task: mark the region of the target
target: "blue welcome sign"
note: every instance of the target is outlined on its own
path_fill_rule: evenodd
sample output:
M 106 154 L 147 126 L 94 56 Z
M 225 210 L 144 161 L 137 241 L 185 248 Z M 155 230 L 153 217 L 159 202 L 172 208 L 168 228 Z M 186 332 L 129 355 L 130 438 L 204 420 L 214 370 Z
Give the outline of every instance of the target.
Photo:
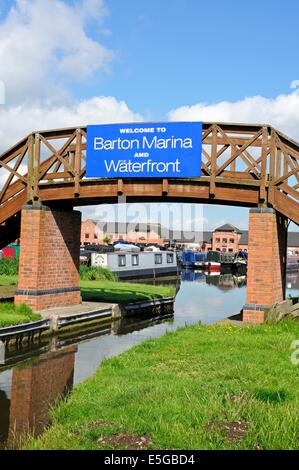
M 86 177 L 123 178 L 146 178 L 197 177 L 201 176 L 202 134 L 202 122 L 168 122 L 167 123 L 117 124 L 91 125 L 87 127 L 87 140 Z

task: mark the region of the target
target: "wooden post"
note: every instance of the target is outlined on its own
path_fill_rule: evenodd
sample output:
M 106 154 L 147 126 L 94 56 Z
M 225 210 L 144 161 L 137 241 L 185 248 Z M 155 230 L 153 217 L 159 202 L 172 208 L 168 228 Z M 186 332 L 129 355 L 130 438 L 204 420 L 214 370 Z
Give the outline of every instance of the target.
M 266 199 L 266 186 L 267 172 L 266 174 L 267 166 L 268 142 L 268 131 L 267 127 L 263 126 L 262 137 L 262 152 L 261 159 L 262 157 L 261 166 L 261 178 L 260 189 L 260 193 L 259 197 L 261 201 L 265 201 Z
M 77 128 L 76 135 L 76 140 L 75 161 L 75 191 L 74 189 L 75 196 L 80 196 L 80 188 L 81 168 L 82 148 L 82 137 L 81 130 Z
M 274 190 L 275 170 L 275 165 L 276 145 L 276 134 L 274 130 L 272 128 L 271 135 L 271 146 L 270 157 L 270 161 L 269 188 L 269 192 L 268 199 L 271 204 L 274 205 Z
M 38 188 L 40 171 L 39 173 L 40 165 L 40 154 L 41 146 L 40 137 L 38 133 L 36 133 L 35 136 L 35 142 L 34 163 L 34 169 L 33 174 L 34 172 L 33 181 L 33 198 L 35 202 L 39 199 Z
M 30 134 L 28 141 L 28 164 L 27 185 L 27 199 L 33 203 L 34 203 L 34 136 Z
M 216 163 L 217 149 L 217 129 L 215 125 L 213 125 L 212 134 L 211 158 L 211 167 L 210 188 L 210 196 L 214 197 L 215 195 L 215 189 L 216 171 L 217 161 Z

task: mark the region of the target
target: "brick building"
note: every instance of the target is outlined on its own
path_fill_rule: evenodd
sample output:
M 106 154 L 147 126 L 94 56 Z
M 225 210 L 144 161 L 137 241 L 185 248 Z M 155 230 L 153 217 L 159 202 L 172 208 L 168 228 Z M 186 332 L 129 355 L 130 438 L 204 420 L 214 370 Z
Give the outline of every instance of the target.
M 161 228 L 160 224 L 128 223 L 105 223 L 90 219 L 89 219 L 82 222 L 81 229 L 81 245 L 98 244 L 104 244 L 108 236 L 112 243 L 118 240 L 122 239 L 131 243 L 146 244 L 155 244 L 164 245 L 164 240 L 161 236 Z
M 248 251 L 248 231 L 238 229 L 238 228 L 231 224 L 225 224 L 212 231 L 203 231 L 201 236 L 197 235 L 197 240 L 202 240 L 199 242 L 193 242 L 194 233 L 177 233 L 173 232 L 172 239 L 175 239 L 176 243 L 182 246 L 182 247 L 206 252 L 211 250 L 216 251 L 220 251 L 229 253 L 233 253 L 239 250 Z M 288 256 L 294 256 L 299 257 L 299 232 L 288 232 Z
M 189 248 L 206 252 L 211 250 L 233 253 L 239 250 L 248 250 L 248 231 L 239 229 L 235 226 L 228 223 L 216 228 L 214 231 L 203 231 L 201 235 L 193 232 L 169 231 L 168 238 L 164 238 L 163 234 L 167 232 L 162 228 L 160 224 L 134 224 L 126 223 L 104 224 L 95 220 L 89 219 L 82 222 L 81 231 L 81 245 L 98 244 L 104 244 L 105 235 L 109 235 L 112 243 L 120 239 L 136 244 L 158 244 L 162 246 L 166 244 L 173 243 L 185 248 Z M 288 256 L 299 256 L 299 232 L 288 232 Z
M 230 224 L 225 224 L 215 230 L 212 234 L 212 240 L 211 247 L 213 251 L 217 251 L 228 252 L 234 253 L 240 249 L 240 243 L 242 236 L 242 232 L 236 227 Z

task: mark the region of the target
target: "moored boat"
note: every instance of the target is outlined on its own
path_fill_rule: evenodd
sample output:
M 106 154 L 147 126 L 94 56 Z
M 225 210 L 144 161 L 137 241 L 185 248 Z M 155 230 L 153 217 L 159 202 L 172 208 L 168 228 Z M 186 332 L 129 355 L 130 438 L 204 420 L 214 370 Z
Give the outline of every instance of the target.
M 175 253 L 170 251 L 140 251 L 140 248 L 126 245 L 126 247 L 118 246 L 114 252 L 102 253 L 97 253 L 93 252 L 91 256 L 91 265 L 105 267 L 116 274 L 119 279 L 138 279 L 148 277 L 154 278 L 158 276 L 173 275 L 178 275 L 179 270 Z
M 205 264 L 205 262 L 207 258 L 207 254 L 202 252 L 198 252 L 190 250 L 185 250 L 182 254 L 181 262 L 183 266 L 183 267 L 194 268 L 203 268 Z
M 230 253 L 223 253 L 219 251 L 209 251 L 207 254 L 207 259 L 204 266 L 206 270 L 211 271 L 220 271 L 221 268 L 229 268 L 233 266 L 234 255 Z
M 234 267 L 236 271 L 245 273 L 247 270 L 248 258 L 248 254 L 246 251 L 240 250 L 236 253 L 235 252 L 234 261 Z
M 288 256 L 287 259 L 286 269 L 289 271 L 295 271 L 299 270 L 299 257 L 297 256 Z

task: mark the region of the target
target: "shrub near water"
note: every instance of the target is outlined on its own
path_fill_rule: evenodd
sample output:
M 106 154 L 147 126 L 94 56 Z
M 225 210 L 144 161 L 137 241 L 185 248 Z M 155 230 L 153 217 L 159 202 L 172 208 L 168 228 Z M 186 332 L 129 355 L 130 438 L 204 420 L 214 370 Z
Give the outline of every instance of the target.
M 102 267 L 91 267 L 84 265 L 80 265 L 80 278 L 83 280 L 96 281 L 117 281 L 118 279 L 116 274 L 112 273 L 109 269 Z
M 0 258 L 0 275 L 6 275 L 10 276 L 19 274 L 18 273 L 19 265 L 19 258 Z

